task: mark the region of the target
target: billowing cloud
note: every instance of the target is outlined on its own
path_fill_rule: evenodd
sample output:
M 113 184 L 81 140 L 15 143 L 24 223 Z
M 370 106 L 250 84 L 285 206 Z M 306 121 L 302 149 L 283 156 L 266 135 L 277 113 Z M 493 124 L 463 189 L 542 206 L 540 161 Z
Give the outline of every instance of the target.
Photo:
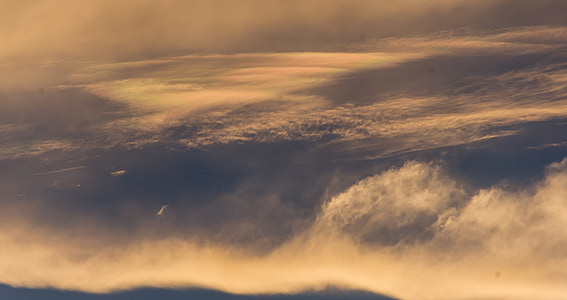
M 99 292 L 143 286 L 189 286 L 213 288 L 236 293 L 277 293 L 324 287 L 329 284 L 372 291 L 406 299 L 471 298 L 557 298 L 565 293 L 565 251 L 567 237 L 563 229 L 566 225 L 567 161 L 549 165 L 545 178 L 529 187 L 512 190 L 500 185 L 467 193 L 461 184 L 448 176 L 439 165 L 409 161 L 402 167 L 364 179 L 323 204 L 312 225 L 268 253 L 260 255 L 235 247 L 223 246 L 204 240 L 200 242 L 164 236 L 152 239 L 142 238 L 125 243 L 111 242 L 106 238 L 113 233 L 90 231 L 94 236 L 77 234 L 70 236 L 46 228 L 40 229 L 21 224 L 22 219 L 16 218 L 3 223 L 0 280 L 12 285 L 33 287 L 48 286 L 59 288 Z

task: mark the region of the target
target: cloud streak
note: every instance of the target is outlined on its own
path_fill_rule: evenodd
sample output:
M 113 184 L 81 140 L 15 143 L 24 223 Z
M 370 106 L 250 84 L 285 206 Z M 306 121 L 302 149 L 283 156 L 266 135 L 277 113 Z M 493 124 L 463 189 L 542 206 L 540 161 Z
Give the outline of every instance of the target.
M 163 205 L 160 209 L 156 214 L 156 216 L 163 216 L 165 212 L 168 207 L 168 205 Z
M 76 166 L 78 167 L 64 168 L 66 169 L 54 170 L 45 172 L 35 173 L 31 175 L 46 175 L 59 173 L 71 171 L 82 169 L 88 167 L 86 166 Z

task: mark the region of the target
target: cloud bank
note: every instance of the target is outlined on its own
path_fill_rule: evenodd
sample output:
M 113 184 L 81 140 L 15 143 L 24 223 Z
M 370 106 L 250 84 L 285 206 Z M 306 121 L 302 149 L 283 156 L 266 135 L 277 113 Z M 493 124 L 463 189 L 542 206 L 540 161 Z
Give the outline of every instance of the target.
M 329 284 L 372 291 L 406 299 L 471 298 L 527 299 L 532 298 L 558 299 L 565 294 L 567 236 L 564 231 L 567 220 L 567 159 L 548 166 L 544 179 L 528 187 L 512 189 L 496 186 L 472 192 L 465 190 L 462 184 L 447 176 L 440 165 L 408 161 L 404 166 L 362 180 L 323 204 L 313 224 L 267 254 L 258 255 L 237 247 L 223 246 L 205 240 L 200 242 L 167 237 L 136 239 L 126 243 L 110 242 L 103 237 L 113 233 L 90 231 L 90 236 L 79 233 L 69 236 L 44 228 L 29 227 L 19 215 L 2 222 L 0 280 L 13 286 L 48 287 L 96 292 L 105 292 L 143 286 L 179 287 L 188 286 L 212 288 L 234 293 L 287 293 L 310 289 L 324 288 Z
M 232 2 L 224 0 L 206 1 L 123 1 L 119 3 L 104 0 L 98 2 L 59 0 L 55 1 L 12 1 L 3 3 L 0 27 L 5 43 L 0 53 L 0 57 L 37 59 L 66 56 L 97 59 L 130 59 L 151 58 L 190 53 L 276 52 L 287 51 L 337 51 L 361 40 L 426 33 L 462 27 L 478 29 L 491 29 L 517 26 L 550 25 L 566 25 L 562 12 L 567 7 L 561 0 L 545 0 L 536 2 L 523 0 L 450 1 L 446 0 L 404 0 L 393 3 L 385 1 L 308 1 L 284 1 L 280 0 Z

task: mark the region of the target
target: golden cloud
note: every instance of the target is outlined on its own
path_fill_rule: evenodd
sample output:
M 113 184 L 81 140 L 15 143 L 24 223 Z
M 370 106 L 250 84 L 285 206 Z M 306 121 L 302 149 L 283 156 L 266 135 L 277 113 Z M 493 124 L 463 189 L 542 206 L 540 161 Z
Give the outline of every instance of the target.
M 393 169 L 361 181 L 324 204 L 312 226 L 266 254 L 255 254 L 240 248 L 203 241 L 198 242 L 165 236 L 158 238 L 140 238 L 124 243 L 108 241 L 109 232 L 98 232 L 94 235 L 67 235 L 45 228 L 35 228 L 25 224 L 24 216 L 16 216 L 2 223 L 0 259 L 0 281 L 14 286 L 49 287 L 95 292 L 106 292 L 144 286 L 169 287 L 206 287 L 233 293 L 289 293 L 322 288 L 330 284 L 375 292 L 408 299 L 470 298 L 527 299 L 531 297 L 556 299 L 565 293 L 567 258 L 563 250 L 567 245 L 567 237 L 565 233 L 567 206 L 567 161 L 549 165 L 546 178 L 530 187 L 517 191 L 509 191 L 497 186 L 470 194 L 465 193 L 459 183 L 447 176 L 438 165 L 410 162 L 399 169 Z

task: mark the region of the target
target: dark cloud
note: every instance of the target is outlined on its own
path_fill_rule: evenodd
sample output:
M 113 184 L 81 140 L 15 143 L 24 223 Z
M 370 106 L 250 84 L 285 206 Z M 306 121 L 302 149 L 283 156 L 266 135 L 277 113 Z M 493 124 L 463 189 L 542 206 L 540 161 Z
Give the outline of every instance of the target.
M 310 89 L 301 93 L 320 95 L 338 104 L 350 103 L 359 105 L 378 102 L 393 95 L 400 96 L 456 96 L 475 92 L 481 89 L 490 89 L 490 85 L 496 82 L 483 80 L 488 76 L 496 76 L 512 72 L 519 72 L 543 65 L 550 66 L 563 62 L 565 58 L 555 50 L 550 51 L 516 55 L 505 54 L 477 53 L 466 55 L 450 54 L 438 56 L 402 63 L 393 67 L 353 72 L 326 86 L 322 86 Z M 491 92 L 496 93 L 499 87 L 495 86 Z M 527 84 L 539 84 L 535 80 Z
M 190 298 L 195 299 L 230 300 L 311 300 L 328 299 L 337 300 L 346 299 L 379 300 L 388 300 L 395 299 L 384 296 L 360 291 L 349 291 L 339 290 L 331 288 L 325 291 L 316 293 L 305 293 L 294 295 L 235 295 L 209 290 L 200 290 L 198 289 L 190 290 L 150 289 L 139 289 L 132 291 L 123 292 L 111 294 L 91 294 L 67 291 L 62 291 L 47 289 L 36 289 L 16 288 L 0 285 L 0 295 L 6 300 L 15 300 L 20 299 L 33 300 L 37 299 L 84 300 L 109 300 L 122 299 L 126 300 L 131 299 L 161 299 L 178 300 Z
M 13 124 L 19 127 L 16 133 L 2 137 L 3 142 L 15 142 L 24 140 L 39 139 L 72 138 L 85 138 L 92 133 L 95 127 L 110 121 L 127 116 L 128 112 L 127 108 L 117 103 L 96 96 L 79 89 L 47 90 L 41 88 L 37 90 L 27 90 L 4 93 L 0 100 L 0 124 L 5 125 Z

